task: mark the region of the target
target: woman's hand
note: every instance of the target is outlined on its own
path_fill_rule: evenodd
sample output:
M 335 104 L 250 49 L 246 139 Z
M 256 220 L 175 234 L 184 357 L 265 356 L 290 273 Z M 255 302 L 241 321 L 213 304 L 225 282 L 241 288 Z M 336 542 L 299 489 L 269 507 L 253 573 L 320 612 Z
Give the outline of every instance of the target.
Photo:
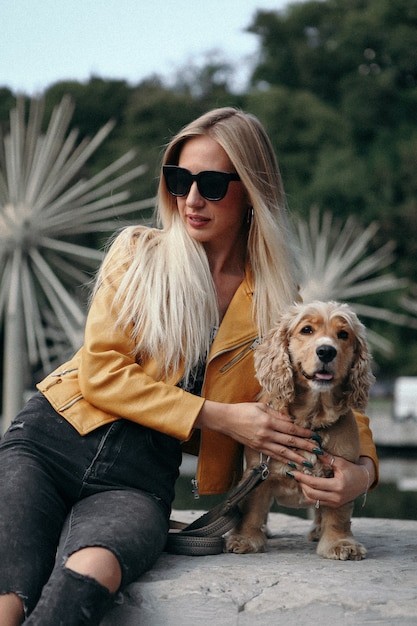
M 273 409 L 264 403 L 250 403 L 224 404 L 206 400 L 195 423 L 195 428 L 207 428 L 226 434 L 244 445 L 286 464 L 289 462 L 301 464 L 306 459 L 298 453 L 297 449 L 317 453 L 321 453 L 320 447 L 313 431 L 295 425 L 288 416 Z
M 337 508 L 346 503 L 355 500 L 360 494 L 366 494 L 369 488 L 373 483 L 375 479 L 375 468 L 372 460 L 368 457 L 361 457 L 358 464 L 350 462 L 341 457 L 334 456 L 326 452 L 318 459 L 326 465 L 332 465 L 334 476 L 330 478 L 320 478 L 305 474 L 303 472 L 292 469 L 291 473 L 299 483 L 304 495 L 309 503 L 319 506 L 327 506 L 333 508 Z

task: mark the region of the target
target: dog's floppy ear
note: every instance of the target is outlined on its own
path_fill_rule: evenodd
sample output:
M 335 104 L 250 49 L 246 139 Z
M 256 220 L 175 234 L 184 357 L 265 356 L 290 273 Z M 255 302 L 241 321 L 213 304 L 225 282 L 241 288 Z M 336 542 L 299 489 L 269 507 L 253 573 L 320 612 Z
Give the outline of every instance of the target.
M 254 355 L 256 375 L 261 385 L 274 402 L 275 408 L 286 408 L 290 402 L 294 400 L 294 393 L 293 370 L 288 350 L 289 340 L 289 332 L 287 318 L 284 316 L 278 326 L 270 331 L 259 346 L 255 351 Z
M 355 360 L 352 366 L 349 379 L 348 403 L 353 407 L 361 411 L 365 410 L 366 406 L 368 402 L 369 390 L 375 379 L 371 370 L 371 356 L 369 352 L 365 337 L 365 329 L 360 321 L 356 319 L 354 325 L 356 336 L 356 351 Z

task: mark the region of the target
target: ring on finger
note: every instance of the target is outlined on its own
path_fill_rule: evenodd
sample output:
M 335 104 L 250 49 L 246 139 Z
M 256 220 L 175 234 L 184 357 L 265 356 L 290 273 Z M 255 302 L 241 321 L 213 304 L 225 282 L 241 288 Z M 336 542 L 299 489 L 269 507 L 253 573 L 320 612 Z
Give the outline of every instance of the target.
M 320 500 L 317 500 L 315 504 L 315 509 L 319 509 L 320 507 Z
M 335 457 L 333 455 L 330 462 L 330 466 L 334 466 L 333 465 L 335 461 Z

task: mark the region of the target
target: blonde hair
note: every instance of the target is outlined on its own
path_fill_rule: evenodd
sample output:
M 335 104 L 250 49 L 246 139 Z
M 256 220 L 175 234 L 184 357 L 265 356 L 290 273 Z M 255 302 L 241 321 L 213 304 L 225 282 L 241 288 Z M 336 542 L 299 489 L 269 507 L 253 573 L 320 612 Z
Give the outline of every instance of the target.
M 183 364 L 186 378 L 197 363 L 207 355 L 210 330 L 219 323 L 216 293 L 204 247 L 189 236 L 180 219 L 175 199 L 167 190 L 163 176 L 160 177 L 156 213 L 158 228 L 130 227 L 121 233 L 115 243 L 117 250 L 124 250 L 120 262 L 126 267 L 115 298 L 118 309 L 117 323 L 126 329 L 131 327 L 136 346 L 136 356 L 147 354 L 158 358 L 162 377 Z M 208 135 L 224 149 L 245 187 L 253 212 L 248 234 L 247 259 L 254 277 L 253 317 L 260 336 L 264 335 L 277 321 L 281 311 L 298 299 L 294 258 L 291 247 L 291 239 L 280 172 L 271 144 L 262 125 L 254 116 L 230 107 L 226 107 L 208 112 L 182 129 L 171 141 L 166 149 L 162 164 L 177 164 L 184 143 L 191 138 Z M 105 267 L 110 266 L 108 257 Z

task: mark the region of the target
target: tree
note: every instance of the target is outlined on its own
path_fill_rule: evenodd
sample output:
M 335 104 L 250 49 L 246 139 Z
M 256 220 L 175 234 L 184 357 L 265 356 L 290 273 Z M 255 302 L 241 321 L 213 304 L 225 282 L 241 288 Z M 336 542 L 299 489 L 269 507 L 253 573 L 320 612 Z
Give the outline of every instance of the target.
M 398 0 L 394 3 L 390 0 L 313 0 L 290 5 L 284 12 L 258 11 L 248 31 L 260 37 L 260 60 L 253 73 L 252 84 L 284 85 L 292 89 L 305 89 L 313 92 L 321 99 L 334 104 L 342 100 L 346 92 L 344 88 L 346 79 L 375 78 L 381 87 L 385 84 L 393 94 L 415 87 L 417 78 L 417 0 Z
M 126 140 L 125 131 L 126 125 L 125 114 L 133 89 L 125 80 L 107 80 L 93 75 L 87 82 L 69 81 L 60 81 L 50 86 L 44 93 L 45 109 L 44 119 L 49 120 L 53 110 L 61 101 L 65 97 L 71 97 L 74 104 L 71 125 L 78 130 L 78 137 L 80 141 L 94 136 L 110 119 L 115 123 L 112 132 L 101 145 L 99 150 L 94 152 L 83 167 L 82 175 L 91 176 L 102 170 L 111 162 L 117 159 L 130 150 L 136 148 L 131 141 Z
M 397 242 L 396 268 L 399 274 L 415 280 L 417 251 L 417 203 L 415 170 L 417 137 L 415 123 L 417 101 L 417 0 L 321 0 L 293 4 L 282 12 L 258 11 L 248 30 L 259 37 L 260 45 L 259 63 L 254 70 L 248 103 L 266 114 L 263 121 L 274 138 L 274 147 L 280 159 L 291 209 L 307 217 L 312 205 L 318 204 L 323 211 L 330 211 L 346 220 L 350 214 L 359 215 L 364 223 L 378 222 L 380 227 L 376 234 L 375 247 L 392 238 Z M 287 107 L 282 107 L 282 96 L 284 90 L 287 94 Z M 316 135 L 306 134 L 306 129 L 316 129 Z M 323 122 L 327 116 L 328 128 L 320 123 L 320 115 Z M 300 105 L 301 97 L 306 101 L 303 109 Z M 287 142 L 287 135 L 291 135 L 293 143 Z
M 246 98 L 246 108 L 259 117 L 266 129 L 279 159 L 286 191 L 293 210 L 307 217 L 312 203 L 316 203 L 321 196 L 312 192 L 312 186 L 315 182 L 323 153 L 332 155 L 344 152 L 349 152 L 350 126 L 336 110 L 322 101 L 314 93 L 303 90 L 294 90 L 281 86 L 275 86 L 265 91 L 251 91 Z M 339 175 L 330 180 L 337 186 Z M 354 168 L 355 159 L 350 159 L 350 165 Z M 323 203 L 324 208 L 329 208 L 327 203 Z

